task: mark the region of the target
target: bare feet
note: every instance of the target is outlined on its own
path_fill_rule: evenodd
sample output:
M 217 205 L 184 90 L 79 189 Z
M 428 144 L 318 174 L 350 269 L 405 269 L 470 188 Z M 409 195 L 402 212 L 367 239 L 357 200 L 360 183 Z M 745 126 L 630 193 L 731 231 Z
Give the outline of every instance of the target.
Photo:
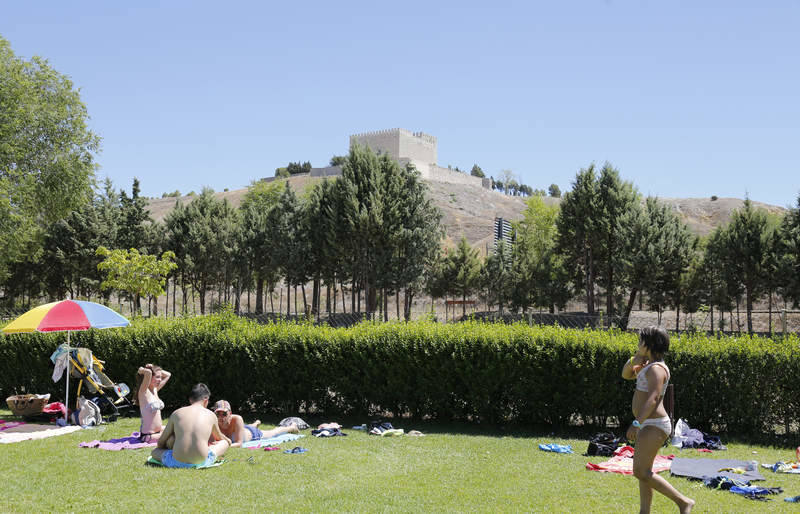
M 683 514 L 687 514 L 691 512 L 695 504 L 695 500 L 691 499 L 687 499 L 687 501 L 684 506 L 680 506 L 680 513 Z
M 288 433 L 292 433 L 297 434 L 299 433 L 299 430 L 296 423 L 293 423 L 287 427 L 288 429 Z
M 253 426 L 257 428 L 260 426 L 261 422 L 261 421 L 257 419 L 252 423 L 250 424 Z

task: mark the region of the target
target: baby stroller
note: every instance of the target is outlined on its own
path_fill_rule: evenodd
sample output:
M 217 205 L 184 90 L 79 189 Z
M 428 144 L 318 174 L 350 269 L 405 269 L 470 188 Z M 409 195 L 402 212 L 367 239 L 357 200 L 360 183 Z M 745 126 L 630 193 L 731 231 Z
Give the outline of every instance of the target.
M 129 387 L 123 383 L 115 384 L 104 372 L 104 362 L 96 358 L 88 348 L 72 348 L 69 352 L 69 357 L 71 376 L 79 380 L 76 397 L 80 397 L 82 392 L 100 408 L 100 412 L 108 417 L 108 421 L 114 421 L 120 416 L 121 412 L 134 407 L 127 397 L 130 392 Z

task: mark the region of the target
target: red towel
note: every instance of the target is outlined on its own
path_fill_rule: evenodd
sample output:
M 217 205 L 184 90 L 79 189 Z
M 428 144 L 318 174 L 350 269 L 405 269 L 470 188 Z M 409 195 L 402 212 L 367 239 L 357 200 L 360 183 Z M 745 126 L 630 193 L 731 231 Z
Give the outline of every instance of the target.
M 634 448 L 627 446 L 619 447 L 615 452 L 615 456 L 608 460 L 599 464 L 595 464 L 590 462 L 586 464 L 586 469 L 601 472 L 613 472 L 628 475 L 633 474 L 633 462 Z M 657 455 L 653 464 L 652 471 L 658 473 L 669 470 L 671 466 L 671 462 L 674 457 L 672 454 L 667 456 Z

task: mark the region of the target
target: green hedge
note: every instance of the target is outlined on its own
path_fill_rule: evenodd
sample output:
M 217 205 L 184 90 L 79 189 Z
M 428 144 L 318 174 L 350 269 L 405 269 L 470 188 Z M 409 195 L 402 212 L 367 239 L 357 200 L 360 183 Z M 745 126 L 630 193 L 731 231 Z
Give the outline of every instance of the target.
M 465 419 L 489 422 L 512 421 L 561 425 L 576 421 L 602 423 L 610 417 L 629 422 L 633 383 L 620 379 L 621 364 L 635 351 L 637 336 L 626 333 L 470 322 L 446 325 L 425 322 L 377 324 L 364 323 L 347 330 L 291 324 L 261 325 L 229 315 L 172 320 L 154 319 L 136 322 L 129 328 L 72 333 L 73 346 L 86 346 L 105 362 L 108 376 L 133 387 L 137 367 L 147 362 L 159 364 L 174 374 L 161 396 L 170 407 L 181 405 L 195 381 L 207 382 L 215 398 L 227 398 L 236 409 L 290 414 L 305 408 L 329 414 L 405 413 L 442 419 Z M 800 395 L 798 337 L 777 341 L 755 337 L 709 338 L 701 335 L 674 337 L 669 361 L 676 393 L 676 414 L 694 426 L 745 435 L 766 433 L 798 420 Z M 61 398 L 64 383 L 53 384 L 49 354 L 65 338 L 64 334 L 24 334 L 0 338 L 0 392 L 3 398 L 17 391 L 50 392 Z

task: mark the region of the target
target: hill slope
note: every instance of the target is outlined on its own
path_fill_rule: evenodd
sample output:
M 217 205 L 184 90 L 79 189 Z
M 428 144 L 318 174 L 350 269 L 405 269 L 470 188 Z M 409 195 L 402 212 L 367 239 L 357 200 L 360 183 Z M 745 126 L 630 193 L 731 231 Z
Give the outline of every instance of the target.
M 526 198 L 505 195 L 476 186 L 428 182 L 431 199 L 443 212 L 443 222 L 449 244 L 455 244 L 463 234 L 470 244 L 484 253 L 493 240 L 493 223 L 495 216 L 511 220 L 520 220 L 526 205 Z M 743 206 L 744 200 L 733 198 L 720 198 L 714 201 L 709 198 L 662 198 L 678 212 L 693 232 L 700 235 L 707 235 L 716 227 L 727 223 L 733 211 Z M 177 198 L 150 199 L 148 208 L 152 217 L 158 221 L 163 221 L 168 212 L 174 208 Z M 324 179 L 301 176 L 286 179 L 299 194 Z M 237 208 L 248 189 L 217 193 L 217 197 L 227 199 Z M 776 214 L 785 213 L 785 208 L 757 202 L 752 202 L 755 206 Z M 545 201 L 549 204 L 557 203 L 561 200 L 547 197 Z M 185 205 L 194 198 L 186 196 L 180 199 Z

